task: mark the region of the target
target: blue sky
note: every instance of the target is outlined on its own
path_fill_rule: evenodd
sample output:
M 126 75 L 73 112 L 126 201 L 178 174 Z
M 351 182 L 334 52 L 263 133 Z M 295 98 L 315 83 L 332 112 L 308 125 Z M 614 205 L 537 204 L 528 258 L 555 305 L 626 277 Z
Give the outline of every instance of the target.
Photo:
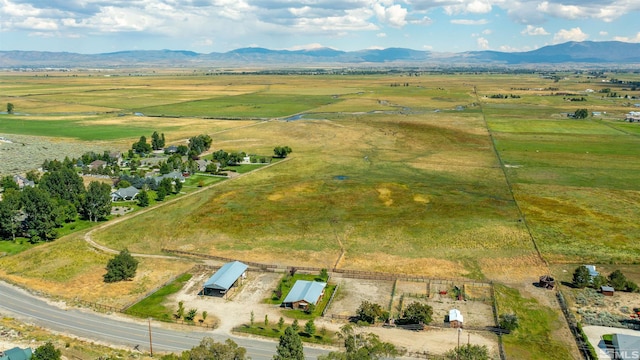
M 568 41 L 597 41 L 614 40 L 640 43 L 640 0 L 327 0 L 0 0 L 0 50 L 28 50 L 97 53 L 127 50 L 151 50 L 158 49 L 189 50 L 202 53 L 224 52 L 238 48 L 254 46 L 276 49 L 295 49 L 327 47 L 348 51 L 375 48 L 401 47 L 440 52 L 456 52 L 478 50 L 525 51 Z

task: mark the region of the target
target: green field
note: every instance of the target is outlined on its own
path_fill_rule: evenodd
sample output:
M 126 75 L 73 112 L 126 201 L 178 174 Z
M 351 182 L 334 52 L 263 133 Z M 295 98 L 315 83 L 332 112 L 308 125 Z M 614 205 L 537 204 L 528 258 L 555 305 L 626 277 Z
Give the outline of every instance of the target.
M 69 77 L 0 76 L 0 101 L 16 103 L 15 111 L 27 115 L 0 115 L 0 133 L 48 136 L 62 142 L 71 137 L 85 141 L 113 141 L 114 146 L 130 147 L 130 140 L 158 129 L 177 143 L 195 134 L 208 133 L 213 139 L 212 148 L 268 156 L 275 146 L 288 145 L 294 150 L 288 159 L 261 171 L 251 172 L 256 165 L 237 167 L 241 177 L 96 232 L 92 239 L 112 248 L 159 255 L 164 247 L 284 266 L 307 266 L 407 273 L 438 277 L 471 277 L 503 282 L 515 288 L 500 288 L 499 306 L 521 314 L 526 328 L 504 339 L 508 353 L 528 352 L 533 359 L 542 357 L 535 344 L 550 343 L 557 355 L 546 358 L 569 358 L 552 336 L 559 321 L 556 313 L 518 289 L 549 270 L 546 264 L 587 263 L 636 265 L 640 258 L 640 207 L 640 125 L 622 122 L 625 113 L 633 109 L 628 99 L 603 97 L 597 90 L 615 86 L 581 74 L 566 74 L 559 82 L 533 74 L 472 74 L 407 76 L 401 75 L 300 76 L 238 75 L 229 76 Z M 39 272 L 38 267 L 16 268 L 21 260 L 36 259 L 42 264 L 44 255 L 38 247 L 0 259 L 0 266 L 24 278 L 44 276 L 61 282 L 75 277 L 91 267 L 84 262 Z M 606 112 L 606 116 L 579 120 L 565 116 L 580 108 Z M 187 190 L 217 182 L 218 178 L 199 176 L 187 181 Z M 573 102 L 553 92 L 574 93 L 588 101 Z M 64 250 L 73 252 L 64 238 L 46 247 L 66 246 Z M 640 97 L 640 91 L 615 89 L 631 97 Z M 304 112 L 303 118 L 287 122 L 281 118 Z M 516 94 L 518 98 L 494 99 L 493 94 Z M 137 112 L 165 117 L 132 116 Z M 630 74 L 611 74 L 616 78 L 634 77 Z

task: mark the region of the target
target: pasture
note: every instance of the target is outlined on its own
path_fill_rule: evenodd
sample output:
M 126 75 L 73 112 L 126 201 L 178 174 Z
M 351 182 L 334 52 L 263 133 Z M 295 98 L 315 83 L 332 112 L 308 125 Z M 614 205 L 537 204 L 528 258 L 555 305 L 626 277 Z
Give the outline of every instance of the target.
M 213 138 L 212 149 L 270 155 L 275 146 L 286 145 L 294 149 L 287 162 L 218 185 L 197 196 L 190 196 L 96 232 L 92 238 L 106 247 L 159 255 L 162 247 L 284 266 L 308 266 L 414 274 L 443 278 L 463 277 L 502 282 L 514 287 L 501 289 L 497 297 L 504 307 L 523 314 L 527 328 L 507 342 L 507 352 L 530 351 L 539 343 L 549 341 L 560 321 L 547 303 L 537 303 L 529 293 L 517 293 L 517 289 L 549 271 L 543 259 L 550 263 L 605 263 L 636 264 L 640 255 L 639 226 L 640 125 L 621 121 L 634 100 L 605 97 L 598 91 L 608 86 L 628 96 L 640 97 L 640 92 L 580 74 L 567 74 L 558 81 L 534 74 L 383 75 L 307 76 L 167 74 L 148 76 L 97 76 L 81 72 L 75 76 L 0 75 L 0 101 L 14 103 L 16 114 L 0 114 L 0 135 L 28 134 L 81 147 L 126 151 L 135 140 L 154 131 L 166 133 L 168 144 L 179 144 L 192 135 L 207 133 Z M 74 235 L 0 259 L 3 277 L 63 296 L 77 285 L 83 287 L 98 279 L 104 256 L 82 246 L 80 237 Z M 145 290 L 159 283 L 164 268 L 147 264 Z M 606 116 L 576 120 L 565 116 L 580 108 L 606 112 Z M 116 290 L 104 285 L 94 294 L 84 291 L 84 298 L 107 300 Z M 573 102 L 553 92 L 564 92 L 586 97 L 587 101 Z M 66 254 L 67 260 L 43 260 L 53 250 Z M 125 288 L 126 300 L 143 289 Z M 490 98 L 497 93 L 519 95 L 508 99 Z M 37 266 L 21 267 L 22 262 L 40 259 Z M 297 113 L 306 115 L 296 121 L 283 120 Z M 168 268 L 181 271 L 187 265 L 175 263 Z M 67 154 L 51 152 L 45 156 L 62 158 Z M 571 355 L 558 350 L 558 358 Z M 522 346 L 524 336 L 533 340 Z M 87 251 L 92 256 L 79 261 Z M 611 74 L 622 79 L 627 74 Z

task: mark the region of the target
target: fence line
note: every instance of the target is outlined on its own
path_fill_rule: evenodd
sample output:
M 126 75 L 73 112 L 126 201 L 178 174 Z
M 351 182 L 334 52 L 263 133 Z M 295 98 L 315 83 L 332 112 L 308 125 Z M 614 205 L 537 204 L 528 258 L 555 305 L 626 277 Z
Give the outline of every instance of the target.
M 557 300 L 571 332 L 574 337 L 577 346 L 581 353 L 586 360 L 591 360 L 592 358 L 589 346 L 582 337 L 582 333 L 574 316 L 569 310 L 563 295 L 561 291 L 557 290 L 556 295 Z
M 339 284 L 336 284 L 336 286 L 324 309 L 323 310 L 321 316 L 324 317 L 332 302 L 337 293 L 339 288 Z

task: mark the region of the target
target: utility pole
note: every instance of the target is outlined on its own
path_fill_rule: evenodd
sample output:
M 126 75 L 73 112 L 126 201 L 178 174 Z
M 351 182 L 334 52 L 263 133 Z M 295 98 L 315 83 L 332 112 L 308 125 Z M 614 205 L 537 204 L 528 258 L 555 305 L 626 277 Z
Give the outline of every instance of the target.
M 462 331 L 462 329 L 460 328 L 457 329 L 458 335 L 458 341 L 456 355 L 457 360 L 461 359 L 460 358 L 460 335 Z
M 149 330 L 149 338 L 150 352 L 150 356 L 153 357 L 152 339 L 151 324 L 151 317 L 148 318 Z

